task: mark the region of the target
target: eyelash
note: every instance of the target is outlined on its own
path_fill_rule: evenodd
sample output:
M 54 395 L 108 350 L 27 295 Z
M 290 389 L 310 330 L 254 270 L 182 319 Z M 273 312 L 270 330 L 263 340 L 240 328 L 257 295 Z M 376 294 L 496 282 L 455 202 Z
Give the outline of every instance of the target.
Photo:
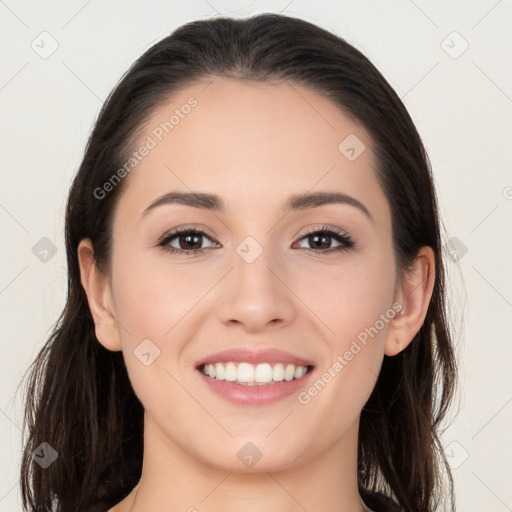
M 203 235 L 210 239 L 212 239 L 208 233 L 200 229 L 194 229 L 187 227 L 183 228 L 178 228 L 169 233 L 165 233 L 157 242 L 157 245 L 167 252 L 180 255 L 198 255 L 206 252 L 210 248 L 202 249 L 196 249 L 188 250 L 171 247 L 167 244 L 179 235 L 188 234 Z M 314 234 L 321 234 L 326 235 L 335 239 L 342 244 L 338 247 L 329 249 L 321 249 L 303 248 L 304 250 L 319 254 L 331 253 L 341 251 L 347 251 L 351 249 L 355 246 L 355 242 L 346 234 L 333 228 L 324 227 L 312 230 L 302 235 L 299 241 Z

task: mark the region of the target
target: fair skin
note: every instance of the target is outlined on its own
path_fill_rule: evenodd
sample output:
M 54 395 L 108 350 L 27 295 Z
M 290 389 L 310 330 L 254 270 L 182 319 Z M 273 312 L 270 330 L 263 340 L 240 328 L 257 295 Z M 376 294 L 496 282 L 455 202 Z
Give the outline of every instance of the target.
M 101 275 L 94 263 L 91 241 L 83 239 L 78 248 L 82 283 L 87 294 L 99 342 L 110 351 L 122 351 L 131 383 L 145 410 L 143 474 L 137 488 L 109 512 L 176 511 L 250 511 L 286 512 L 326 510 L 350 512 L 368 511 L 357 490 L 357 438 L 360 412 L 374 388 L 384 355 L 393 356 L 409 344 L 424 321 L 434 282 L 434 256 L 430 247 L 422 247 L 408 277 L 398 283 L 393 253 L 389 204 L 377 182 L 369 135 L 329 100 L 299 85 L 252 83 L 218 78 L 194 84 L 179 92 L 153 113 L 141 141 L 193 95 L 199 103 L 130 173 L 114 214 L 111 275 Z M 367 326 L 372 326 L 396 301 L 403 307 L 308 404 L 300 404 L 296 393 L 268 406 L 239 406 L 226 401 L 205 386 L 194 364 L 204 356 L 232 347 L 279 348 L 315 362 L 316 380 Z M 225 211 L 214 211 L 177 204 L 158 206 L 142 217 L 142 212 L 160 195 L 173 190 L 218 194 L 226 204 Z M 350 204 L 330 204 L 283 213 L 282 207 L 290 195 L 318 191 L 341 192 L 361 201 L 373 218 Z M 177 226 L 190 226 L 209 231 L 195 245 L 206 250 L 196 256 L 172 254 L 157 246 L 158 238 Z M 324 226 L 337 228 L 355 240 L 355 247 L 343 251 L 313 253 L 305 248 L 317 248 L 304 233 Z M 356 160 L 350 162 L 337 147 L 350 134 L 355 134 L 367 147 Z M 150 366 L 143 365 L 133 352 L 148 337 L 162 351 Z M 249 265 L 235 249 L 248 235 L 254 238 L 264 251 Z M 243 466 L 236 454 L 248 441 L 256 445 L 263 457 L 252 467 Z M 341 243 L 327 238 L 325 247 L 331 251 Z M 178 236 L 170 244 L 175 248 L 187 248 Z

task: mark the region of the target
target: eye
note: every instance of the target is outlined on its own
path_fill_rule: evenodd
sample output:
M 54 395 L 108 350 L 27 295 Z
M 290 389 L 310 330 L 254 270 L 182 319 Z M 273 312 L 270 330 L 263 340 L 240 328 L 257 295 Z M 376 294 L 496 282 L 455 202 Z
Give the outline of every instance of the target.
M 158 246 L 171 253 L 178 254 L 197 254 L 206 252 L 205 248 L 200 248 L 202 238 L 211 239 L 205 231 L 199 229 L 183 228 L 178 228 L 170 233 L 166 233 L 158 242 Z M 178 247 L 172 245 L 171 243 L 175 243 Z
M 310 231 L 303 236 L 300 240 L 304 240 L 314 247 L 302 247 L 307 250 L 317 253 L 324 253 L 328 252 L 330 253 L 340 251 L 346 251 L 354 247 L 355 244 L 353 240 L 346 234 L 333 228 L 329 228 L 324 226 L 324 227 Z M 329 247 L 333 239 L 340 244 L 336 247 Z

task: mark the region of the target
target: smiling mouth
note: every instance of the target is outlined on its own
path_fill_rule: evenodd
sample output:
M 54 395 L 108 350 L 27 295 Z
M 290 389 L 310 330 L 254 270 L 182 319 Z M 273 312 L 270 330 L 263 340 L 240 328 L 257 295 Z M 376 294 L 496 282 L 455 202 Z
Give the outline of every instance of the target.
M 280 382 L 288 382 L 301 379 L 314 368 L 312 365 L 302 366 L 289 363 L 267 363 L 253 364 L 245 362 L 220 362 L 212 364 L 204 364 L 197 367 L 198 370 L 208 377 L 215 380 L 231 382 L 242 385 L 253 386 L 261 386 L 278 384 Z

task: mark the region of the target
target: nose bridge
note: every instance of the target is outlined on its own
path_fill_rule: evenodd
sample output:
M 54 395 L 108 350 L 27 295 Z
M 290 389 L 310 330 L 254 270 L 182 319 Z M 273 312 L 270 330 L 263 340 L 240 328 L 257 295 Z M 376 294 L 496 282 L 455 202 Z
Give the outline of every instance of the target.
M 275 250 L 270 246 L 268 237 L 260 242 L 254 237 L 250 235 L 243 239 L 235 249 L 236 256 L 234 256 L 234 279 L 235 281 L 234 290 L 239 299 L 236 300 L 263 301 L 268 304 L 270 299 L 276 296 L 278 285 L 276 276 L 270 269 L 279 266 L 278 257 Z
M 293 305 L 288 288 L 283 283 L 280 268 L 283 268 L 278 251 L 269 246 L 269 236 L 260 243 L 254 236 L 246 236 L 235 248 L 233 255 L 233 269 L 228 280 L 228 289 L 224 291 L 219 309 L 219 314 L 223 322 L 232 322 L 245 324 L 246 328 L 253 330 L 261 328 L 270 323 L 285 323 L 290 321 L 293 315 Z

